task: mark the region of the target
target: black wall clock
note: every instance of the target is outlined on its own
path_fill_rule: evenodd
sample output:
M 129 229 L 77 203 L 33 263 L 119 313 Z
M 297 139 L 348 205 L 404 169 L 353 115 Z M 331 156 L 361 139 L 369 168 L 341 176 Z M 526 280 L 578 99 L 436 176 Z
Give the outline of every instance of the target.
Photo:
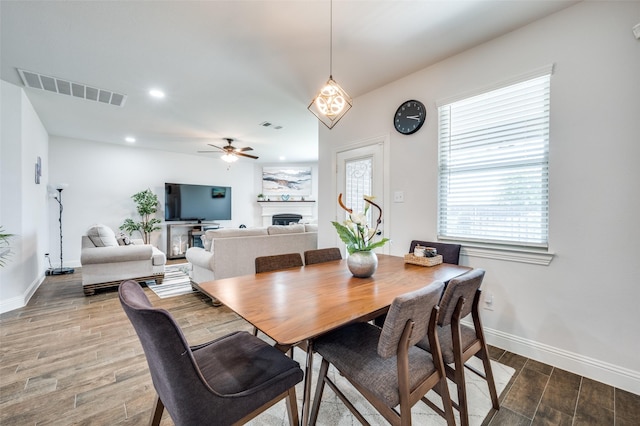
M 400 134 L 409 135 L 415 133 L 422 127 L 426 119 L 426 108 L 420 101 L 414 100 L 408 100 L 399 106 L 394 116 L 394 127 Z

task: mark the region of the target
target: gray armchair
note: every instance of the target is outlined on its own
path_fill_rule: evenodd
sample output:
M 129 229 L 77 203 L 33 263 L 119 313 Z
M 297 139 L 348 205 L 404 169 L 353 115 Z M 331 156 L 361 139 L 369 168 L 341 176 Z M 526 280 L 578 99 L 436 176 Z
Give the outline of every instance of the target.
M 154 386 L 158 395 L 151 424 L 159 425 L 165 407 L 176 425 L 227 425 L 247 422 L 277 402 L 286 398 L 290 424 L 298 425 L 298 416 L 294 386 L 302 380 L 304 374 L 297 363 L 275 348 L 246 332 L 235 332 L 207 343 L 190 347 L 176 322 L 166 310 L 152 307 L 142 288 L 135 281 L 126 281 L 119 286 L 119 296 L 123 308 L 137 332 L 146 356 Z
M 161 284 L 164 278 L 166 258 L 165 254 L 155 247 L 149 244 L 145 244 L 140 240 L 135 240 L 131 243 L 127 244 L 118 240 L 111 229 L 103 225 L 95 225 L 88 230 L 86 235 L 82 236 L 81 249 L 82 282 L 85 295 L 93 295 L 97 289 L 117 288 L 122 281 L 132 279 L 141 282 L 155 280 L 157 284 Z

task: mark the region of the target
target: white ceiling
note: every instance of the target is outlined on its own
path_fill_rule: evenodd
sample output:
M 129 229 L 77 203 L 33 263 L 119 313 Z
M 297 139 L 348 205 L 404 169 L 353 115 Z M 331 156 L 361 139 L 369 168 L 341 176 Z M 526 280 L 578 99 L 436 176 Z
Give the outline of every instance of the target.
M 223 137 L 237 138 L 236 146 L 252 146 L 262 162 L 274 162 L 284 155 L 287 161 L 317 161 L 318 122 L 306 107 L 329 75 L 329 1 L 284 0 L 225 1 L 1 1 L 1 79 L 22 86 L 18 68 L 126 94 L 128 98 L 122 108 L 29 88 L 25 91 L 50 135 L 125 145 L 124 137 L 131 134 L 138 139 L 134 146 L 193 154 L 207 148 L 207 143 L 224 144 Z M 335 0 L 333 6 L 333 76 L 354 98 L 387 83 L 576 3 L 572 1 L 530 0 L 490 1 Z M 153 87 L 162 88 L 168 96 L 162 101 L 150 98 L 146 92 Z M 283 127 L 279 130 L 259 126 L 264 120 Z M 196 154 L 216 157 L 220 154 Z

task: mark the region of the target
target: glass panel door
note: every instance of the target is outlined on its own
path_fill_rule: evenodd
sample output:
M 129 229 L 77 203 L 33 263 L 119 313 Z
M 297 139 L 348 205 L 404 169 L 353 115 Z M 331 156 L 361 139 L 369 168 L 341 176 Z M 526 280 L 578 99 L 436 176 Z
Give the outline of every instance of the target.
M 351 149 L 337 153 L 336 161 L 337 167 L 337 194 L 342 193 L 344 204 L 356 213 L 364 212 L 365 203 L 363 196 L 374 196 L 376 204 L 384 208 L 384 154 L 384 145 L 380 142 L 376 142 L 369 145 Z M 337 220 L 341 222 L 348 218 L 348 214 L 336 204 L 337 208 L 336 215 Z M 374 227 L 377 215 L 373 218 L 371 213 L 375 213 L 375 209 L 370 209 L 367 216 L 370 226 Z M 379 227 L 381 239 L 384 235 L 384 215 L 383 222 Z M 386 244 L 379 252 L 388 253 L 390 244 Z M 338 238 L 338 245 L 343 244 Z

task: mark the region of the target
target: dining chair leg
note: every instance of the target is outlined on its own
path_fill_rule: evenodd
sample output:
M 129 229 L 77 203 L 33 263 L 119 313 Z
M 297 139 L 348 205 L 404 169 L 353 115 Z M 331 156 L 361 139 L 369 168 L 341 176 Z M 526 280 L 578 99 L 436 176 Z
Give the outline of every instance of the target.
M 160 423 L 164 410 L 164 405 L 159 396 L 157 396 L 154 406 L 153 411 L 152 417 L 151 417 L 149 425 L 152 426 L 158 426 Z
M 482 360 L 485 372 L 485 378 L 487 382 L 488 387 L 492 402 L 493 408 L 497 410 L 500 408 L 499 401 L 494 378 L 491 365 L 490 359 L 486 345 L 483 342 L 483 348 L 476 355 Z
M 468 407 L 466 395 L 466 389 L 464 369 L 464 363 L 456 361 L 455 364 L 455 369 L 454 376 L 457 389 L 458 397 L 458 408 L 460 416 L 461 426 L 469 426 L 468 411 Z
M 320 367 L 317 385 L 312 407 L 309 421 L 309 425 L 316 425 L 320 405 L 323 393 L 325 382 L 325 378 L 328 372 L 329 366 L 329 362 L 323 359 Z
M 295 387 L 293 387 L 288 391 L 288 395 L 286 399 L 286 404 L 290 426 L 299 426 L 299 421 L 297 405 Z
M 492 402 L 493 408 L 497 410 L 499 409 L 499 399 L 497 393 L 488 350 L 479 313 L 479 302 L 482 290 L 478 289 L 474 298 L 472 309 L 472 316 L 474 324 L 474 328 L 476 331 L 481 346 L 480 351 L 475 355 L 482 360 L 484 368 L 484 377 L 487 382 Z
M 253 335 L 257 337 L 258 333 L 258 331 L 257 327 L 254 326 L 253 329 Z
M 307 342 L 307 353 L 305 370 L 304 379 L 304 389 L 302 409 L 302 425 L 307 425 L 309 417 L 311 387 L 312 377 L 313 353 L 313 340 L 309 339 Z
M 459 318 L 456 318 L 454 313 L 454 318 L 451 324 L 454 362 L 454 367 L 455 369 L 453 373 L 458 393 L 458 409 L 460 416 L 460 421 L 462 426 L 469 426 L 468 411 L 468 405 L 466 396 L 465 369 L 463 356 L 462 341 L 460 329 Z M 464 299 L 462 297 L 457 306 L 456 310 L 459 311 L 464 303 Z
M 455 418 L 448 388 L 446 375 L 445 373 L 437 386 L 438 390 L 437 392 L 441 397 L 443 406 L 444 416 L 448 426 L 455 426 Z

